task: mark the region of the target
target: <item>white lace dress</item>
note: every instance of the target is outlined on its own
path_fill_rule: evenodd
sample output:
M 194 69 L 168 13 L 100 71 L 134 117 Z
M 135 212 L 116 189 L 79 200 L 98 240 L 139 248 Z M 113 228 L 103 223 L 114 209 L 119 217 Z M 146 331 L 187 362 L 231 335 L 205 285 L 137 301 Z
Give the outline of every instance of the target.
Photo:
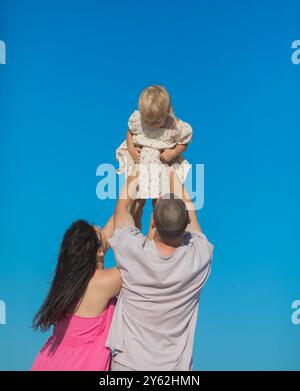
M 169 181 L 165 165 L 160 161 L 160 154 L 162 150 L 172 148 L 179 144 L 187 144 L 191 142 L 192 138 L 192 129 L 190 125 L 182 120 L 171 117 L 164 126 L 168 126 L 163 128 L 157 128 L 150 125 L 143 121 L 139 111 L 134 111 L 130 117 L 128 123 L 128 127 L 133 136 L 133 141 L 135 145 L 141 148 L 139 169 L 140 173 L 139 178 L 139 185 L 137 198 L 144 199 L 150 198 L 155 199 L 169 192 Z M 119 163 L 118 173 L 124 172 L 127 176 L 134 162 L 127 148 L 126 140 L 116 149 L 116 157 Z M 178 156 L 171 164 L 181 181 L 184 182 L 190 168 L 190 164 L 182 156 Z

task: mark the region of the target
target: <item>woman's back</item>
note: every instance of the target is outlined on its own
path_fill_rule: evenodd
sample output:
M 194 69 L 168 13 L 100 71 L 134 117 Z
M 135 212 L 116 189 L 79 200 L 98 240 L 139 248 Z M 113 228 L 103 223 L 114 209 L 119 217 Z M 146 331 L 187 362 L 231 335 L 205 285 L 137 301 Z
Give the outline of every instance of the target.
M 82 371 L 86 370 L 93 371 L 108 371 L 110 364 L 110 351 L 105 345 L 113 315 L 116 302 L 116 299 L 111 299 L 104 310 L 100 315 L 93 317 L 84 317 L 74 314 L 70 314 L 54 326 L 53 334 L 47 341 L 37 357 L 32 367 L 32 371 Z
M 33 321 L 33 327 L 42 331 L 46 331 L 54 325 L 53 335 L 49 338 L 37 357 L 31 370 L 74 370 L 78 371 L 89 370 L 109 370 L 110 362 L 110 351 L 105 345 L 111 323 L 116 302 L 115 298 L 121 289 L 121 278 L 118 268 L 104 269 L 104 256 L 109 246 L 106 240 L 113 233 L 113 217 L 102 230 L 82 220 L 73 223 L 65 233 L 62 242 L 54 277 L 48 295 Z
M 110 269 L 97 269 L 94 275 L 90 281 L 86 290 L 80 302 L 74 312 L 74 314 L 83 317 L 96 317 L 104 311 L 109 301 L 113 294 L 117 294 L 119 290 L 119 282 L 115 276 L 116 272 L 116 268 L 112 268 Z M 116 281 L 116 287 L 114 291 L 112 291 L 114 281 Z

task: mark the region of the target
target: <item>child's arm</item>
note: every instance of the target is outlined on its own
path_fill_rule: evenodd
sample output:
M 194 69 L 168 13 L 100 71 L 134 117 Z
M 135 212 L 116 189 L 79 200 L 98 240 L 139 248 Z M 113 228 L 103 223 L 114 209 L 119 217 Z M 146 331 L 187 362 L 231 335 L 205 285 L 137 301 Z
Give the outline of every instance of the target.
M 171 162 L 180 155 L 187 149 L 187 145 L 185 144 L 177 144 L 174 148 L 170 149 L 166 149 L 160 154 L 160 158 L 163 163 L 169 163 Z
M 171 164 L 172 160 L 173 160 L 179 156 L 187 149 L 187 145 L 192 139 L 192 135 L 193 131 L 191 126 L 189 124 L 179 120 L 180 119 L 176 119 L 178 127 L 175 138 L 176 145 L 174 148 L 170 149 L 166 149 L 161 153 L 160 158 L 163 163 Z M 179 124 L 182 123 L 181 125 Z
M 133 140 L 133 136 L 129 129 L 128 128 L 126 136 L 126 140 L 128 151 L 132 157 L 135 163 L 138 163 L 140 160 L 140 151 L 141 149 L 135 146 Z

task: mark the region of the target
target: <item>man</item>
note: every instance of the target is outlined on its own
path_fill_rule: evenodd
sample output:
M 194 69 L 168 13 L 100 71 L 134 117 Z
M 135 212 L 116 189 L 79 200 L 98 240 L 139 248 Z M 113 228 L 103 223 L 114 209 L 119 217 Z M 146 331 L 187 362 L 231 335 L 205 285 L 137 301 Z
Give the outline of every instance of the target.
M 213 247 L 202 233 L 195 210 L 187 193 L 183 188 L 174 172 L 170 169 L 170 181 L 172 194 L 157 201 L 153 211 L 153 221 L 154 239 L 150 240 L 136 227 L 131 212 L 134 200 L 132 189 L 136 190 L 136 174 L 129 178 L 125 187 L 118 200 L 115 212 L 115 233 L 109 241 L 114 253 L 122 278 L 122 287 L 106 345 L 113 351 L 111 371 L 150 370 L 160 370 L 171 371 L 192 369 L 192 354 L 198 307 L 199 294 L 210 273 Z M 176 198 L 181 191 L 182 199 Z M 185 207 L 189 203 L 189 210 Z

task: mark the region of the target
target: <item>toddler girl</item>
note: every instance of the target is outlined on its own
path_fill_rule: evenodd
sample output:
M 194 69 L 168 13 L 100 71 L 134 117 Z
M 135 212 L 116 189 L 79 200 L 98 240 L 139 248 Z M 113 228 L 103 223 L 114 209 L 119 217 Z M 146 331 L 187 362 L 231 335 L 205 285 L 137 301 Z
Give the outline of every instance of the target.
M 183 158 L 182 153 L 187 149 L 187 144 L 191 142 L 192 138 L 192 129 L 189 124 L 175 117 L 169 94 L 165 88 L 157 85 L 145 88 L 140 96 L 138 105 L 139 111 L 134 111 L 129 119 L 126 139 L 115 152 L 120 165 L 118 173 L 124 172 L 127 176 L 135 163 L 139 163 L 139 184 L 137 196 L 138 199 L 145 199 L 149 198 L 156 199 L 169 192 L 169 180 L 164 164 L 172 165 L 181 181 L 184 182 L 191 165 Z

